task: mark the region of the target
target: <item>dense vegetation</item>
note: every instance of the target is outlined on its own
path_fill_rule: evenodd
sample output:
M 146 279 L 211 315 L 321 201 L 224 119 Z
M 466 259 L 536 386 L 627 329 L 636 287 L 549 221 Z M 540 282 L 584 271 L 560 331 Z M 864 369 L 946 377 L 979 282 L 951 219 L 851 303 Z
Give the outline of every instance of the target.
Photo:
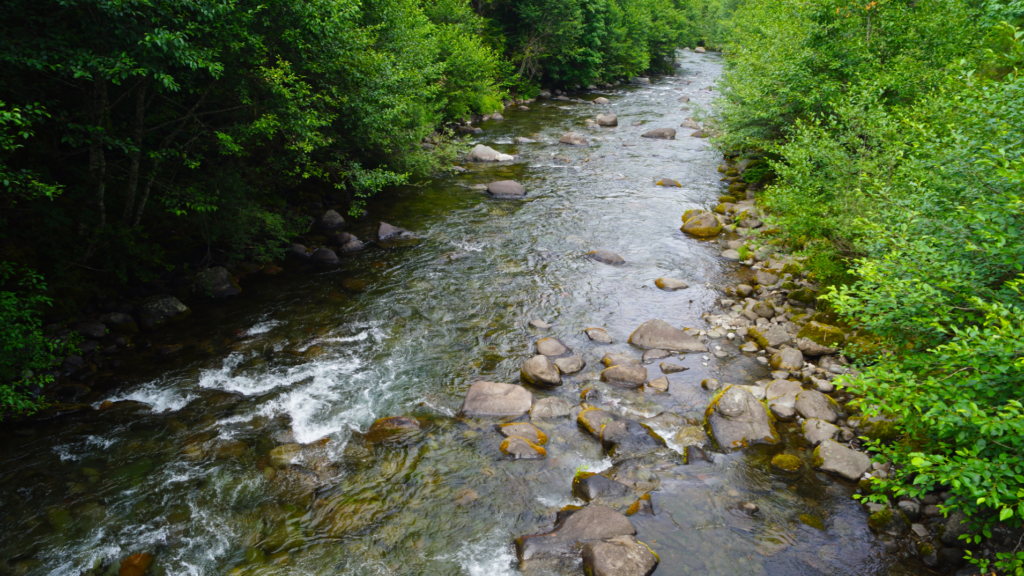
M 938 489 L 949 492 L 945 510 L 966 512 L 976 527 L 973 544 L 1002 524 L 1019 531 L 1024 521 L 1024 278 L 1024 79 L 1019 70 L 1024 61 L 1024 32 L 1017 29 L 1024 5 L 967 3 L 957 0 L 850 2 L 843 0 L 747 0 L 734 15 L 729 32 L 729 69 L 721 121 L 728 133 L 720 140 L 725 149 L 766 156 L 778 178 L 761 199 L 778 227 L 779 243 L 806 254 L 819 277 L 833 287 L 826 300 L 836 311 L 878 336 L 882 355 L 861 356 L 865 368 L 848 382 L 868 415 L 896 419 L 899 436 L 874 442 L 879 459 L 897 464 L 891 477 L 873 483 L 873 497 L 916 496 Z M 1024 573 L 1024 552 L 1018 547 L 977 563 L 1018 574 Z

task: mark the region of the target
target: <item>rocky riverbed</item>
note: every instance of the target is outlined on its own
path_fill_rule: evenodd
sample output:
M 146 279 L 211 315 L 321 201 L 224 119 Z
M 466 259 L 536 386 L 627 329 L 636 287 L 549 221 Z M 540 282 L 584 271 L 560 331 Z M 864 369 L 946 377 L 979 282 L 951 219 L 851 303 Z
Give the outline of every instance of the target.
M 909 511 L 867 510 L 851 498 L 863 474 L 884 474 L 856 450 L 855 435 L 886 427 L 859 419 L 832 380 L 851 369 L 835 348 L 859 335 L 813 307 L 815 287 L 798 262 L 748 239 L 763 224 L 742 176 L 752 163 L 726 162 L 702 138 L 714 129 L 692 119 L 712 103 L 720 56 L 687 52 L 680 58 L 677 76 L 649 79 L 516 106 L 467 130 L 475 151 L 455 175 L 388 192 L 370 202 L 370 219 L 340 223 L 328 212 L 293 250 L 283 273 L 237 281 L 217 271 L 202 279 L 209 292 L 242 290 L 229 299 L 196 302 L 188 313 L 164 299 L 145 317 L 166 326 L 145 336 L 153 341 L 115 374 L 80 375 L 91 387 L 74 400 L 88 409 L 6 430 L 0 487 L 6 531 L 0 535 L 0 574 L 467 574 L 709 574 L 921 574 L 920 558 L 942 547 L 924 509 L 903 529 Z

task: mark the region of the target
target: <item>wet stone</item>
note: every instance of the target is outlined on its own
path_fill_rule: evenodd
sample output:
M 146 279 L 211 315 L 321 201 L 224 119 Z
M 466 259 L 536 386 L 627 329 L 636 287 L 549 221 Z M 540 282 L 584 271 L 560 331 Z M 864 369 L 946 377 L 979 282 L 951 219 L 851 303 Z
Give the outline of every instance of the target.
M 551 329 L 551 325 L 545 321 L 540 319 L 534 319 L 529 322 L 530 327 L 534 328 L 534 329 L 546 331 Z
M 797 395 L 794 407 L 799 414 L 805 418 L 816 418 L 831 423 L 837 422 L 839 414 L 833 402 L 825 395 L 815 390 L 807 390 L 801 392 Z
M 326 248 L 319 248 L 310 255 L 309 261 L 315 264 L 327 265 L 338 264 L 339 259 L 333 250 Z
M 651 130 L 642 134 L 642 138 L 661 139 L 675 139 L 676 131 L 672 128 L 656 128 L 658 129 Z
M 637 388 L 643 386 L 647 379 L 647 370 L 635 362 L 632 364 L 617 365 L 607 368 L 601 372 L 601 380 L 615 386 L 627 388 Z
M 614 114 L 598 114 L 596 117 L 596 121 L 597 125 L 604 127 L 614 127 L 618 125 L 617 116 Z
M 625 457 L 634 457 L 665 446 L 665 441 L 640 423 L 630 420 L 620 420 L 611 423 L 605 424 L 601 430 L 600 438 L 602 445 L 609 455 L 616 458 Z
M 804 365 L 804 360 L 803 355 L 799 350 L 789 347 L 783 347 L 780 351 L 773 355 L 770 360 L 770 366 L 776 370 L 799 371 Z
M 420 422 L 414 418 L 402 416 L 389 417 L 381 418 L 373 423 L 366 434 L 366 439 L 370 442 L 381 442 L 396 438 L 420 430 Z
M 572 409 L 572 405 L 564 399 L 555 397 L 549 397 L 537 401 L 530 410 L 530 418 L 534 420 L 539 419 L 564 417 L 568 415 Z
M 554 363 L 560 373 L 568 375 L 576 373 L 582 370 L 587 365 L 581 356 L 572 356 L 570 357 L 554 359 Z
M 499 431 L 505 438 L 516 436 L 524 438 L 535 444 L 540 445 L 546 444 L 548 439 L 545 433 L 532 424 L 526 423 L 513 423 L 503 425 L 499 427 Z
M 612 339 L 604 329 L 600 328 L 589 328 L 584 331 L 590 340 L 602 344 L 612 344 Z
M 558 369 L 549 357 L 542 355 L 537 355 L 524 362 L 521 369 L 521 377 L 524 382 L 535 385 L 546 386 L 557 386 L 561 384 L 561 379 Z
M 271 449 L 268 455 L 270 465 L 279 469 L 287 468 L 301 453 L 302 447 L 298 444 L 293 443 L 280 446 Z
M 507 437 L 501 444 L 500 447 L 501 452 L 517 460 L 524 459 L 524 460 L 541 459 L 546 458 L 546 452 L 544 448 L 529 440 L 518 436 Z
M 577 423 L 596 438 L 600 438 L 601 434 L 601 427 L 616 421 L 618 419 L 613 415 L 600 409 L 592 408 L 588 408 L 580 412 L 577 417 Z
M 656 182 L 656 185 L 668 187 L 683 187 L 678 181 L 671 179 L 664 178 L 660 179 Z
M 585 573 L 592 576 L 648 576 L 654 572 L 657 567 L 659 560 L 646 544 L 638 541 L 632 536 L 620 536 L 587 543 L 583 548 L 582 556 Z
M 487 185 L 487 192 L 493 197 L 500 199 L 523 199 L 526 195 L 526 189 L 520 183 L 510 180 L 492 182 Z
M 602 475 L 584 472 L 577 474 L 572 483 L 572 491 L 573 495 L 582 500 L 589 502 L 602 498 L 616 498 L 626 496 L 632 493 L 632 489 L 628 486 L 610 479 Z
M 403 239 L 411 239 L 416 237 L 411 232 L 403 228 L 400 228 L 380 221 L 376 238 L 380 241 Z
M 572 353 L 572 350 L 559 340 L 555 338 L 542 338 L 536 342 L 537 354 L 553 358 L 566 356 Z
M 659 367 L 664 374 L 668 374 L 682 372 L 688 370 L 686 367 L 676 364 L 666 362 L 662 362 Z
M 523 387 L 511 384 L 480 381 L 471 385 L 460 411 L 461 415 L 472 418 L 479 417 L 499 417 L 524 415 L 530 411 L 532 403 L 532 394 Z
M 674 291 L 688 288 L 688 284 L 681 280 L 663 277 L 655 280 L 655 285 L 660 289 L 668 291 Z
M 661 377 L 651 381 L 647 383 L 648 387 L 657 392 L 663 393 L 668 391 L 670 383 L 667 377 Z
M 639 365 L 639 363 L 633 359 L 623 354 L 611 352 L 613 353 L 607 353 L 603 356 L 601 361 L 604 366 L 609 367 L 620 365 Z
M 605 249 L 598 250 L 588 253 L 588 256 L 592 259 L 605 264 L 614 265 L 621 265 L 625 263 L 625 261 L 622 257 L 615 253 Z
M 858 481 L 863 474 L 869 470 L 871 465 L 870 458 L 866 455 L 844 446 L 832 440 L 825 440 L 815 449 L 814 456 L 815 467 L 826 472 L 832 473 L 851 481 Z
M 574 146 L 588 146 L 589 142 L 578 132 L 569 132 L 559 139 L 559 143 L 562 144 Z
M 595 540 L 626 535 L 636 535 L 636 530 L 626 517 L 613 509 L 602 506 L 592 505 L 581 509 L 567 509 L 559 512 L 553 531 L 546 533 L 521 536 L 515 540 L 517 556 L 521 563 L 537 558 L 571 554 L 579 545 Z
M 730 386 L 717 396 L 707 411 L 706 419 L 707 425 L 720 448 L 726 451 L 735 450 L 753 444 L 774 444 L 779 442 L 778 436 L 763 405 L 746 389 L 738 386 Z
M 648 362 L 669 357 L 672 355 L 670 352 L 663 350 L 657 349 L 652 350 L 648 350 L 644 352 L 642 358 L 642 362 Z
M 659 349 L 686 352 L 707 352 L 707 347 L 685 332 L 670 325 L 666 321 L 656 319 L 645 322 L 632 333 L 628 341 L 632 344 L 643 349 Z
M 316 220 L 316 228 L 323 231 L 334 231 L 342 229 L 345 225 L 345 222 L 342 216 L 335 210 L 327 210 Z

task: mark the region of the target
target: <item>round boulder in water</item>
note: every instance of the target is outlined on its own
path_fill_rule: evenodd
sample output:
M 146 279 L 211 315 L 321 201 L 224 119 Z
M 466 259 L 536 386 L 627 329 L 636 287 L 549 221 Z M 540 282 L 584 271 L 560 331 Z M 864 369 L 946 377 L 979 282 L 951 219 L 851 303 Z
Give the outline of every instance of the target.
M 562 137 L 559 141 L 562 144 L 577 146 L 588 146 L 589 142 L 579 132 L 569 132 Z
M 599 126 L 606 127 L 614 127 L 618 125 L 617 116 L 614 114 L 598 114 L 596 117 L 596 121 Z
M 531 358 L 524 363 L 521 369 L 521 377 L 524 382 L 535 385 L 550 386 L 557 386 L 561 384 L 560 372 L 548 356 L 538 355 Z
M 546 450 L 542 447 L 525 438 L 517 436 L 512 436 L 504 440 L 500 446 L 500 450 L 505 454 L 515 459 L 542 459 L 546 457 Z
M 699 211 L 693 214 L 687 213 L 691 216 L 684 219 L 684 224 L 681 231 L 691 235 L 704 238 L 716 236 L 721 233 L 723 226 L 714 213 L 703 211 Z
M 585 573 L 595 576 L 648 576 L 654 572 L 659 563 L 659 559 L 646 544 L 629 535 L 624 535 L 586 543 L 582 551 L 582 558 Z
M 316 224 L 317 229 L 325 231 L 334 231 L 342 229 L 345 225 L 345 222 L 342 216 L 335 210 L 328 210 L 317 219 Z
M 493 417 L 522 416 L 529 412 L 532 404 L 532 394 L 526 389 L 518 385 L 485 381 L 480 381 L 471 385 L 460 410 L 460 414 L 467 417 Z
M 371 442 L 376 443 L 391 440 L 401 436 L 405 437 L 408 433 L 421 430 L 419 421 L 413 418 L 402 416 L 395 416 L 382 418 L 375 421 L 366 433 L 366 439 Z
M 601 105 L 610 104 L 610 102 L 607 98 L 601 97 L 597 97 L 599 98 L 594 99 L 592 103 Z
M 309 260 L 316 264 L 327 265 L 338 264 L 339 259 L 333 250 L 326 248 L 319 248 L 310 256 Z
M 590 340 L 602 344 L 611 344 L 612 340 L 607 331 L 601 328 L 596 328 L 592 327 L 585 330 L 586 334 Z
M 501 199 L 523 199 L 526 195 L 526 189 L 520 183 L 510 180 L 492 182 L 487 185 L 487 192 L 493 197 Z
M 668 291 L 673 291 L 688 288 L 688 285 L 682 280 L 671 278 L 663 277 L 655 280 L 655 285 L 660 289 Z

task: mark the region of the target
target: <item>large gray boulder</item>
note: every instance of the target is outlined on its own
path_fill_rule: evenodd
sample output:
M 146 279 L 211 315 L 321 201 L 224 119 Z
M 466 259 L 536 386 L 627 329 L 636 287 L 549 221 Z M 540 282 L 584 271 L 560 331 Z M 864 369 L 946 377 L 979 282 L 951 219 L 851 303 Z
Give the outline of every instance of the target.
M 707 347 L 692 336 L 660 319 L 654 319 L 646 322 L 636 329 L 629 337 L 629 343 L 644 349 L 658 349 L 683 352 L 707 352 Z
M 622 497 L 631 494 L 632 490 L 624 484 L 617 482 L 599 474 L 587 473 L 578 473 L 572 483 L 572 491 L 573 495 L 587 502 L 591 502 L 601 498 L 613 498 Z
M 538 340 L 536 344 L 538 354 L 554 358 L 568 356 L 573 352 L 567 346 L 558 339 L 549 337 Z
M 222 298 L 237 295 L 241 293 L 241 289 L 228 271 L 225 268 L 217 266 L 203 271 L 197 277 L 195 285 L 196 291 L 200 294 L 214 298 Z
M 617 118 L 616 114 L 598 114 L 596 117 L 596 121 L 599 126 L 608 127 L 614 127 L 618 125 Z
M 646 544 L 637 541 L 635 537 L 626 535 L 614 537 L 591 542 L 584 545 L 582 555 L 584 573 L 590 576 L 648 576 L 654 572 L 657 567 L 659 560 Z
M 643 134 L 642 137 L 656 139 L 675 139 L 676 131 L 672 128 L 660 128 L 651 130 Z
M 384 222 L 380 222 L 378 227 L 377 238 L 379 241 L 383 241 L 401 239 L 410 239 L 415 237 L 414 234 L 407 230 Z
M 342 216 L 335 210 L 328 210 L 318 218 L 316 222 L 316 228 L 320 230 L 329 232 L 341 230 L 345 226 L 345 222 Z
M 553 361 L 561 374 L 573 374 L 582 370 L 587 365 L 581 356 L 569 356 L 571 357 L 558 358 Z
M 483 162 L 493 162 L 508 161 L 515 160 L 513 156 L 501 153 L 485 145 L 477 144 L 466 157 L 466 161 Z
M 555 525 L 551 532 L 521 536 L 514 541 L 519 562 L 524 562 L 541 557 L 567 555 L 578 549 L 580 545 L 591 541 L 627 535 L 631 536 L 636 534 L 635 528 L 624 515 L 608 507 L 593 505 L 577 510 L 563 510 L 558 513 Z
M 511 384 L 480 381 L 471 385 L 460 410 L 460 414 L 467 417 L 493 417 L 522 416 L 529 412 L 532 404 L 532 394 L 526 389 L 521 386 Z
M 526 189 L 520 183 L 510 180 L 498 181 L 487 184 L 487 191 L 489 195 L 499 199 L 523 199 L 526 195 Z
M 169 295 L 159 295 L 146 299 L 140 307 L 140 317 L 142 326 L 147 329 L 154 329 L 164 325 L 170 321 L 175 321 L 189 314 L 191 310 L 174 297 Z
M 804 365 L 804 361 L 803 354 L 797 349 L 789 347 L 783 347 L 781 350 L 773 355 L 770 360 L 770 365 L 773 370 L 780 370 L 792 372 L 798 372 Z
M 763 405 L 747 389 L 737 386 L 729 386 L 714 398 L 706 414 L 706 425 L 711 435 L 722 450 L 731 451 L 755 444 L 774 444 L 779 442 L 779 437 Z
M 600 344 L 611 344 L 612 340 L 607 331 L 601 328 L 592 327 L 585 330 L 585 332 L 589 339 Z
M 537 355 L 524 362 L 521 369 L 521 379 L 526 383 L 542 386 L 557 386 L 561 384 L 561 379 L 558 369 L 548 356 L 541 355 Z
M 638 388 L 643 386 L 647 378 L 647 369 L 634 362 L 630 364 L 615 365 L 603 370 L 600 377 L 602 381 L 606 382 L 615 386 L 626 388 Z
M 802 431 L 807 442 L 813 446 L 816 446 L 827 440 L 835 440 L 839 433 L 839 428 L 833 424 L 817 418 L 807 418 L 802 425 Z
M 837 422 L 839 416 L 837 408 L 831 399 L 824 394 L 816 390 L 804 390 L 797 395 L 796 401 L 794 407 L 797 412 L 805 418 L 816 418 L 831 423 Z
M 762 349 L 770 347 L 777 348 L 785 344 L 789 344 L 793 342 L 793 337 L 783 328 L 776 324 L 767 329 L 763 329 L 758 327 L 752 327 L 748 329 L 748 335 Z
M 857 481 L 871 468 L 871 460 L 867 455 L 844 446 L 833 440 L 823 440 L 814 451 L 814 466 L 823 471 L 834 474 L 851 481 Z
M 326 248 L 319 248 L 310 255 L 309 261 L 315 264 L 324 265 L 329 265 L 336 264 L 340 261 L 336 254 L 333 250 Z

